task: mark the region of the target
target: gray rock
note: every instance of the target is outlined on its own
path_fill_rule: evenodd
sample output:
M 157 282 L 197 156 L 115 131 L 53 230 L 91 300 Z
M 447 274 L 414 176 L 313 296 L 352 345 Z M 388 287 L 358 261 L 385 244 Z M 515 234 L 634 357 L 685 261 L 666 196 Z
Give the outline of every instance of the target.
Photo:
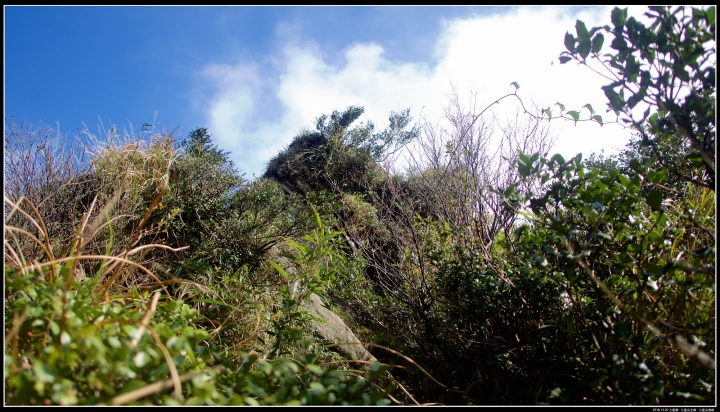
M 310 296 L 309 302 L 303 304 L 303 309 L 307 311 L 311 316 L 323 319 L 326 323 L 313 321 L 311 326 L 315 334 L 322 338 L 337 344 L 334 349 L 346 358 L 350 360 L 360 360 L 374 362 L 378 360 L 369 353 L 352 331 L 343 321 L 340 317 L 328 309 L 319 296 L 313 293 Z

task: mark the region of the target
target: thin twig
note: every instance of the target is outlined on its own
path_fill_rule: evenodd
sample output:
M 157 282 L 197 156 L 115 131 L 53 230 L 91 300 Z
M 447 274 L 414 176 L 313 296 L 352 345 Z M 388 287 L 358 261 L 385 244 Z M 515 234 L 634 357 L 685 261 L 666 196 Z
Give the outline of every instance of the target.
M 110 402 L 113 405 L 121 405 L 132 402 L 152 394 L 171 387 L 175 384 L 172 379 L 166 379 L 166 380 L 150 384 L 142 387 L 117 396 L 111 399 Z M 204 371 L 191 372 L 178 376 L 178 379 L 180 383 L 186 382 L 196 376 L 207 373 L 220 371 L 224 367 L 221 365 L 216 365 Z
M 232 347 L 231 350 L 234 350 L 238 348 L 249 341 L 251 339 L 256 336 L 257 332 L 258 332 L 261 319 L 261 317 L 259 313 L 258 312 L 256 324 L 254 329 L 250 336 Z
M 79 260 L 106 260 L 121 261 L 139 269 L 147 274 L 155 280 L 161 286 L 168 296 L 171 296 L 168 290 L 163 286 L 163 282 L 158 279 L 152 272 L 140 264 L 121 257 L 100 255 L 84 255 L 82 256 L 61 258 L 54 261 L 34 264 L 32 267 L 39 270 L 43 267 L 52 265 L 58 263 L 76 259 Z
M 153 296 L 148 309 L 142 319 L 140 325 L 133 338 L 131 342 L 131 346 L 132 348 L 136 347 L 143 334 L 145 330 L 149 325 L 149 321 L 152 316 L 156 310 L 160 295 L 157 291 Z
M 154 330 L 154 329 L 148 326 L 147 328 L 151 333 L 157 344 L 160 348 L 163 353 L 170 372 L 172 381 L 174 386 L 174 394 L 177 399 L 182 399 L 181 382 L 178 374 L 177 369 L 171 356 L 166 346 L 162 342 L 158 334 Z M 156 296 L 159 297 L 159 293 L 156 293 Z
M 415 405 L 420 406 L 419 402 L 410 394 L 404 386 L 388 373 L 388 374 L 397 385 Z
M 8 341 L 13 341 L 13 348 L 12 353 L 15 358 L 17 355 L 17 340 L 14 340 L 18 333 L 20 327 L 25 320 L 29 314 L 30 305 L 27 303 L 22 313 L 19 317 L 16 312 L 13 317 L 13 324 L 11 329 L 5 337 L 4 344 L 4 351 Z
M 365 343 L 365 345 L 382 349 L 391 353 L 395 355 L 399 356 L 419 369 L 423 373 L 427 376 L 434 382 L 440 386 L 451 392 L 460 393 L 464 394 L 464 391 L 461 391 L 456 388 L 452 388 L 439 382 L 428 372 L 424 369 L 412 359 L 396 351 L 380 345 L 369 343 Z
M 50 250 L 46 248 L 42 241 L 35 236 L 29 232 L 23 229 L 12 226 L 5 226 L 5 230 L 17 232 L 22 234 L 28 237 L 39 245 L 44 251 L 49 258 L 52 256 Z M 5 242 L 7 246 L 7 238 Z

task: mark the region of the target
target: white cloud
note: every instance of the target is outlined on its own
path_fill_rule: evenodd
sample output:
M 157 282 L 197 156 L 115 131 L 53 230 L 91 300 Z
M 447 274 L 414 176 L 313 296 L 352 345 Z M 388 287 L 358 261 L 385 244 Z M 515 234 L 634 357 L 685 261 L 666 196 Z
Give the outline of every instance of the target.
M 204 76 L 212 85 L 213 93 L 207 104 L 208 127 L 221 148 L 230 151 L 237 166 L 249 174 L 262 175 L 266 162 L 288 143 L 301 129 L 312 127 L 312 120 L 322 114 L 343 109 L 350 105 L 363 105 L 366 110 L 360 121 L 372 120 L 379 128 L 385 128 L 390 111 L 409 107 L 416 120 L 421 114 L 431 121 L 440 121 L 452 81 L 460 91 L 478 90 L 478 100 L 487 104 L 512 91 L 511 81 L 520 84 L 519 94 L 527 104 L 532 100 L 547 107 L 559 101 L 569 109 L 579 109 L 588 102 L 607 120 L 614 120 L 614 114 L 605 114 L 605 97 L 600 88 L 606 81 L 589 70 L 571 63 L 560 66 L 556 59 L 564 49 L 563 40 L 566 30 L 574 34 L 575 19 L 582 19 L 589 28 L 609 23 L 611 7 L 601 7 L 580 11 L 563 8 L 520 8 L 501 15 L 485 15 L 445 21 L 430 62 L 390 62 L 379 44 L 348 44 L 342 65 L 330 65 L 321 50 L 310 42 L 288 41 L 279 56 L 273 56 L 273 70 L 265 70 L 260 66 L 242 63 L 235 66 L 211 65 L 204 69 Z M 587 156 L 592 152 L 623 147 L 631 133 L 612 123 L 601 127 L 595 122 L 573 123 L 557 123 L 562 132 L 554 150 L 568 157 L 580 152 Z M 507 99 L 493 109 L 497 113 L 515 110 L 517 104 Z M 267 100 L 267 93 L 272 94 L 272 106 L 256 104 Z M 280 24 L 279 32 L 295 31 Z M 274 110 L 273 116 L 265 116 L 268 109 Z M 629 14 L 640 15 L 634 9 Z M 590 117 L 586 110 L 582 118 Z

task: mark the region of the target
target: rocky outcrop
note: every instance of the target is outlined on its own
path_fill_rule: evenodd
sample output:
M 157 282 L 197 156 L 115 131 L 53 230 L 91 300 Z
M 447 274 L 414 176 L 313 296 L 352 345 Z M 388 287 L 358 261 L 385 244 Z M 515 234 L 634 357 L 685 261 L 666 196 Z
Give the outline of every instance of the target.
M 317 336 L 337 344 L 334 349 L 346 358 L 350 360 L 360 360 L 374 362 L 378 360 L 369 353 L 352 331 L 339 316 L 328 309 L 319 296 L 313 293 L 310 296 L 309 302 L 303 303 L 303 309 L 307 311 L 310 315 L 324 320 L 325 322 L 321 322 L 313 321 L 311 327 L 313 331 Z
M 335 313 L 331 311 L 328 307 L 317 294 L 311 293 L 308 299 L 301 303 L 301 308 L 312 316 L 323 320 L 324 322 L 312 321 L 309 327 L 316 336 L 336 344 L 332 349 L 339 353 L 348 360 L 359 360 L 373 362 L 378 361 L 375 357 L 369 353 L 345 322 Z M 282 254 L 284 246 L 275 246 L 269 251 L 268 256 L 269 260 L 275 262 L 284 269 L 287 274 L 294 275 L 296 268 L 292 261 Z M 347 304 L 336 302 L 341 306 L 346 306 Z

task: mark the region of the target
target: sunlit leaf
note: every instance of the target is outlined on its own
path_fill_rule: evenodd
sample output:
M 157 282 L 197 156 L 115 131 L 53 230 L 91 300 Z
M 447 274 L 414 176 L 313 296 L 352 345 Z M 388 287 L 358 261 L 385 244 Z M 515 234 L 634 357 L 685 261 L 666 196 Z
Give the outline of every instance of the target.
M 33 366 L 33 370 L 35 374 L 36 379 L 41 382 L 46 382 L 50 383 L 55 381 L 55 375 L 52 369 L 46 364 L 38 361 Z
M 597 232 L 596 235 L 601 238 L 608 240 L 612 240 L 612 237 L 609 235 L 605 233 L 601 232 Z
M 548 265 L 548 262 L 546 258 L 542 256 L 536 255 L 538 254 L 533 254 L 532 256 L 535 261 L 539 264 L 544 267 Z
M 147 364 L 151 359 L 149 355 L 145 352 L 143 351 L 139 351 L 135 356 L 133 360 L 136 367 L 141 368 Z
M 567 111 L 566 114 L 571 116 L 574 119 L 572 120 L 578 121 L 580 116 L 578 112 L 573 110 L 569 111 Z

